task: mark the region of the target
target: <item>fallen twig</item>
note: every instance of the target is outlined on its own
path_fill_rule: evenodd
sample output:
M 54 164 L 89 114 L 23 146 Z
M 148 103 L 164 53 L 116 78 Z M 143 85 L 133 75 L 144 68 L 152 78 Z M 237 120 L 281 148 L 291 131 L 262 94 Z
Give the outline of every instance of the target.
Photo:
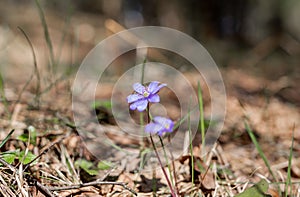
M 137 196 L 137 193 L 132 188 L 128 187 L 126 183 L 121 182 L 117 182 L 99 181 L 94 181 L 86 183 L 72 185 L 60 187 L 47 187 L 48 190 L 53 191 L 58 191 L 74 189 L 78 189 L 84 187 L 92 186 L 105 185 L 117 185 L 121 186 L 125 189 L 129 191 L 136 196 Z

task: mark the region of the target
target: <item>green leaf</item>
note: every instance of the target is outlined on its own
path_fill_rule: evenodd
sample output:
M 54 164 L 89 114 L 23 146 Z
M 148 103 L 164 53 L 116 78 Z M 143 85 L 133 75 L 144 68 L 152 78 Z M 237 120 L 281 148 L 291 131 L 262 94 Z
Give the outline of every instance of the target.
M 28 136 L 29 138 L 28 134 L 22 134 L 18 136 L 17 139 L 23 141 L 23 142 L 27 142 L 28 140 Z
M 8 163 L 11 164 L 13 163 L 17 156 L 17 153 L 20 151 L 8 151 L 10 152 L 5 152 L 1 154 L 1 156 L 3 159 L 4 160 Z
M 90 175 L 97 175 L 98 173 L 98 172 L 94 167 L 93 163 L 84 159 L 80 159 L 75 162 L 75 166 L 79 167 L 89 174 Z
M 110 169 L 113 165 L 114 164 L 108 161 L 103 160 L 103 161 L 98 162 L 97 168 L 100 170 L 105 170 Z
M 20 152 L 18 158 L 19 158 L 19 162 L 20 160 L 23 164 L 27 164 L 29 163 L 36 158 L 36 155 L 35 155 L 31 152 L 29 150 L 25 156 L 25 150 L 24 150 Z M 35 163 L 34 161 L 33 163 Z
M 236 197 L 264 197 L 268 195 L 264 194 L 267 192 L 269 186 L 268 182 L 264 179 L 262 179 L 262 180 L 258 182 L 258 183 L 251 187 L 247 189 L 243 192 L 235 196 Z
M 34 145 L 36 144 L 36 139 L 37 133 L 36 129 L 32 126 L 30 126 L 28 127 L 28 131 L 30 134 L 30 143 Z M 17 137 L 17 139 L 22 141 L 24 142 L 28 142 L 29 135 L 28 133 L 24 133 Z
M 29 150 L 25 156 L 25 150 L 21 151 L 21 153 L 19 149 L 16 149 L 18 150 L 3 152 L 5 153 L 1 153 L 1 157 L 8 163 L 11 164 L 18 158 L 19 161 L 23 163 L 21 164 L 27 164 L 29 163 L 36 158 L 36 155 L 35 155 L 31 152 Z M 37 162 L 32 162 L 35 163 Z

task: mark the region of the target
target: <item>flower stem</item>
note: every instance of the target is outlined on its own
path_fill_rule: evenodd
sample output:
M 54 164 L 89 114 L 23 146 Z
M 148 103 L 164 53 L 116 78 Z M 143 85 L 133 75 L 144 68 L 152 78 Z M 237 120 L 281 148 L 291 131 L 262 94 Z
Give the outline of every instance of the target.
M 165 159 L 167 164 L 170 177 L 170 180 L 172 184 L 172 186 L 174 186 L 173 181 L 174 183 L 173 178 L 171 171 L 171 167 L 169 163 L 167 155 L 163 141 L 163 140 L 159 135 L 160 142 L 163 149 Z
M 176 193 L 175 193 L 171 183 L 164 168 L 160 158 L 154 142 L 152 137 L 150 134 L 150 139 L 154 149 L 155 153 L 157 157 L 162 170 L 165 177 L 168 185 L 171 191 L 171 193 L 172 197 L 176 197 L 177 196 Z
M 140 122 L 141 135 L 142 137 L 140 143 L 140 144 L 142 148 L 142 151 L 145 147 L 144 138 L 145 137 L 144 132 L 144 114 L 142 113 L 139 114 Z

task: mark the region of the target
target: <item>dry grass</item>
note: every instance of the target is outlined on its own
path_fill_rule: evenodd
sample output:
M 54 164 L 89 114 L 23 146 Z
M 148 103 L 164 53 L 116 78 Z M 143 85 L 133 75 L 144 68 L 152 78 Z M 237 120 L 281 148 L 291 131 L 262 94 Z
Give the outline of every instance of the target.
M 16 129 L 14 133 L 1 149 L 2 153 L 18 149 L 31 152 L 37 156 L 31 163 L 23 164 L 18 158 L 11 164 L 7 164 L 2 157 L 1 161 L 0 180 L 1 192 L 3 196 L 32 196 L 36 195 L 55 196 L 73 196 L 88 195 L 111 196 L 126 196 L 137 195 L 151 196 L 155 194 L 159 196 L 169 196 L 169 191 L 166 182 L 159 169 L 154 166 L 152 171 L 139 172 L 134 170 L 127 171 L 125 166 L 121 167 L 127 160 L 120 161 L 113 169 L 101 170 L 95 175 L 90 175 L 76 164 L 77 159 L 84 159 L 96 165 L 97 161 L 88 151 L 85 147 L 72 124 L 71 110 L 62 110 L 56 105 L 54 110 L 50 108 L 52 103 L 42 102 L 43 106 L 38 109 L 31 109 L 26 102 L 21 101 L 18 112 L 13 109 L 13 121 L 8 121 L 6 113 L 2 114 L 1 122 L 4 131 L 8 131 L 12 128 Z M 193 152 L 195 162 L 201 162 L 204 167 L 204 171 L 195 165 L 195 185 L 191 185 L 191 167 L 190 156 L 181 156 L 175 163 L 178 192 L 182 195 L 197 196 L 201 195 L 210 196 L 232 196 L 241 192 L 263 177 L 271 182 L 269 192 L 276 193 L 280 196 L 276 190 L 277 185 L 270 175 L 267 168 L 264 164 L 244 131 L 235 130 L 236 136 L 227 141 L 228 135 L 232 135 L 229 129 L 221 135 L 220 140 L 206 157 L 206 163 L 199 157 L 201 145 L 195 145 Z M 269 152 L 274 141 L 266 139 L 262 134 L 256 133 L 265 153 L 270 160 L 271 166 L 278 178 L 280 188 L 283 192 L 287 170 L 287 157 L 282 154 L 288 152 L 289 142 L 284 140 L 282 144 L 278 145 L 282 152 Z M 295 141 L 292 167 L 293 173 L 292 179 L 294 196 L 298 195 L 297 172 L 299 173 L 299 159 L 297 159 L 297 152 L 299 144 Z M 17 137 L 28 132 L 28 125 L 34 126 L 37 132 L 36 141 L 26 142 L 22 141 Z M 51 92 L 56 95 L 57 101 L 62 100 L 66 101 L 65 96 Z M 135 167 L 131 165 L 131 169 L 139 169 L 138 162 Z M 2 140 L 8 133 L 2 132 Z M 152 189 L 155 182 L 156 191 Z M 107 125 L 108 128 L 116 127 Z M 61 101 L 56 103 L 65 103 Z

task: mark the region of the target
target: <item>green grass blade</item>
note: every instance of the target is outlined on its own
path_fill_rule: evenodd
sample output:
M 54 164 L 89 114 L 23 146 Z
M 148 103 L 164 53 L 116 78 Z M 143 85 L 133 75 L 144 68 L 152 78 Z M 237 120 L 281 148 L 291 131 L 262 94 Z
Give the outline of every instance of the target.
M 288 164 L 287 174 L 287 178 L 285 186 L 285 197 L 289 196 L 288 195 L 288 189 L 289 185 L 291 188 L 291 174 L 292 158 L 293 154 L 294 138 L 294 131 L 293 129 L 292 143 L 290 149 L 289 159 Z M 291 191 L 289 192 L 292 192 L 292 188 Z M 290 196 L 292 196 L 291 193 Z
M 2 98 L 3 102 L 6 102 L 7 101 L 5 95 L 4 86 L 4 82 L 1 72 L 0 73 L 0 88 L 1 100 Z
M 62 31 L 62 35 L 58 49 L 58 53 L 56 55 L 56 61 L 57 65 L 59 65 L 60 59 L 62 54 L 63 46 L 65 42 L 67 35 L 69 28 L 70 30 L 71 22 L 71 17 L 74 10 L 73 6 L 72 6 L 70 1 L 68 1 L 67 4 L 69 5 L 66 12 L 67 14 L 66 18 L 65 19 L 64 26 Z
M 205 153 L 205 123 L 204 118 L 203 101 L 202 92 L 199 80 L 198 83 L 198 101 L 200 116 L 200 126 L 202 142 L 202 148 L 201 150 L 202 154 Z
M 51 66 L 49 69 L 51 70 L 52 74 L 56 69 L 54 54 L 53 49 L 52 43 L 48 29 L 48 28 L 45 17 L 43 10 L 40 4 L 39 0 L 35 0 L 36 5 L 38 9 L 40 19 L 44 30 L 44 34 L 45 38 L 48 48 L 50 56 Z
M 0 148 L 2 148 L 2 147 L 9 139 L 13 133 L 14 132 L 14 128 L 13 130 L 11 130 L 7 136 L 5 138 L 0 144 Z
M 132 153 L 115 144 L 110 140 L 104 140 L 104 143 L 108 145 L 109 145 L 117 150 L 125 153 L 129 155 Z
M 145 158 L 146 154 L 147 154 L 152 151 L 152 150 L 148 148 L 143 148 L 145 149 L 141 150 L 140 155 L 141 161 L 140 162 L 139 169 L 142 170 L 143 169 L 146 162 Z
M 35 97 L 35 101 L 38 107 L 39 105 L 40 100 L 41 84 L 41 79 L 37 64 L 36 54 L 35 53 L 34 48 L 31 41 L 24 30 L 20 27 L 17 28 L 22 32 L 22 33 L 26 39 L 30 47 L 32 53 L 34 66 L 34 70 L 28 81 L 25 84 L 20 93 L 18 97 L 17 102 L 20 100 L 23 93 L 29 84 L 32 79 L 34 75 L 34 73 L 37 79 L 36 90 Z
M 191 156 L 191 165 L 192 171 L 191 169 L 192 175 L 191 173 L 192 179 L 192 185 L 194 185 L 194 160 L 193 151 L 192 136 L 191 126 L 190 115 L 188 117 L 188 123 L 189 139 L 190 150 Z M 188 111 L 189 112 L 190 112 L 190 105 Z M 189 114 L 191 113 L 187 113 Z
M 272 175 L 273 179 L 277 181 L 276 177 L 273 171 L 272 170 L 268 160 L 267 159 L 260 146 L 253 132 L 250 128 L 248 124 L 245 121 L 245 126 L 246 130 L 248 133 L 259 154 L 260 156 L 263 160 L 268 169 L 270 174 Z
M 11 114 L 9 110 L 7 98 L 6 99 L 4 88 L 5 84 L 4 86 L 4 80 L 0 71 L 0 96 L 5 108 L 5 110 L 9 116 L 10 119 L 11 115 Z
M 188 113 L 177 121 L 173 128 L 173 131 L 177 129 L 183 122 L 187 120 L 187 119 L 191 114 L 195 110 L 197 109 L 195 105 L 192 109 L 193 110 L 188 111 Z

